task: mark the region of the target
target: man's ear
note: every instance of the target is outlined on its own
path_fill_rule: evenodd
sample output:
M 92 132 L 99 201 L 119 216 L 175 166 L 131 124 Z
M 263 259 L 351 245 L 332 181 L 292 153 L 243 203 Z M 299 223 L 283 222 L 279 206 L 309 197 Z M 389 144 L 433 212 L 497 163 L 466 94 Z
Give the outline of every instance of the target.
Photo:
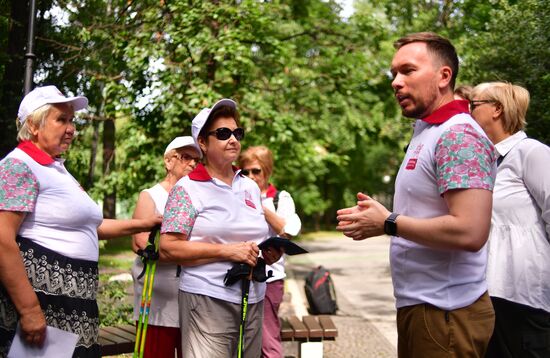
M 445 88 L 449 86 L 451 82 L 453 73 L 451 68 L 448 66 L 443 65 L 439 70 L 440 79 L 439 83 L 439 87 L 441 88 Z

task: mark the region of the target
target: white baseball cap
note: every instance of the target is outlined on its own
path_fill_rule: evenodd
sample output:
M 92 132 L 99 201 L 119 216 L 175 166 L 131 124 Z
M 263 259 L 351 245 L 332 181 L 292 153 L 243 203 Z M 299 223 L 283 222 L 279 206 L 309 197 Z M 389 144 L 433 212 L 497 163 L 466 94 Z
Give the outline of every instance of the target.
M 226 99 L 224 98 L 215 103 L 211 108 L 205 108 L 200 111 L 195 117 L 192 122 L 192 135 L 194 140 L 198 143 L 198 137 L 200 132 L 207 121 L 211 112 L 217 108 L 221 106 L 229 106 L 234 109 L 238 108 L 236 102 L 230 99 Z
M 82 96 L 68 97 L 64 96 L 61 91 L 58 90 L 56 86 L 50 85 L 51 86 L 36 87 L 24 97 L 19 107 L 18 114 L 18 119 L 22 125 L 26 120 L 34 111 L 47 104 L 70 103 L 72 104 L 74 111 L 82 110 L 88 106 L 88 99 Z
M 164 153 L 165 155 L 171 150 L 189 146 L 196 150 L 199 155 L 202 155 L 200 149 L 191 136 L 180 136 L 173 139 L 166 148 Z

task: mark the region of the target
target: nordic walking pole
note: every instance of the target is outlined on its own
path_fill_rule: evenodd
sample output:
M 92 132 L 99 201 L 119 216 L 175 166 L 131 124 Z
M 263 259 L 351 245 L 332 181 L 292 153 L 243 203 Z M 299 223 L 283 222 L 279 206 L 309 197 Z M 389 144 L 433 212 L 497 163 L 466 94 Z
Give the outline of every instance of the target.
M 147 331 L 149 314 L 150 310 L 150 305 L 152 297 L 153 285 L 154 281 L 154 277 L 156 269 L 157 261 L 155 260 L 152 265 L 150 272 L 149 286 L 147 300 L 147 304 L 145 310 L 145 316 L 143 320 L 142 336 L 140 344 L 140 353 L 139 358 L 143 358 L 145 341 L 146 339 L 146 335 Z
M 242 293 L 241 308 L 241 318 L 239 330 L 238 355 L 238 358 L 243 358 L 244 344 L 244 334 L 248 305 L 248 300 L 250 285 L 252 278 L 252 267 L 250 267 L 250 272 L 248 276 L 242 279 L 241 284 Z
M 144 349 L 150 306 L 154 281 L 154 277 L 156 269 L 156 265 L 158 258 L 158 249 L 157 234 L 160 228 L 158 225 L 150 233 L 146 249 L 138 252 L 145 260 L 145 275 L 141 298 L 140 309 L 136 334 L 136 339 L 133 357 L 136 358 L 142 358 Z

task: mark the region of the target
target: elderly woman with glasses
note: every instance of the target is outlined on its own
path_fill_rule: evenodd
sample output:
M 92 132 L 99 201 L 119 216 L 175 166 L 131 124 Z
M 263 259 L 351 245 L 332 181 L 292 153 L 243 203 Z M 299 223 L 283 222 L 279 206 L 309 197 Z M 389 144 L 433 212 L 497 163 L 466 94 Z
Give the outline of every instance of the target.
M 236 356 L 240 341 L 241 305 L 244 296 L 240 284 L 224 286 L 224 277 L 235 263 L 243 263 L 252 267 L 256 265 L 259 253 L 258 244 L 268 237 L 268 228 L 262 208 L 260 191 L 257 185 L 231 164 L 239 157 L 244 130 L 239 127 L 239 115 L 235 101 L 223 98 L 211 108 L 204 108 L 192 121 L 192 133 L 203 154 L 204 164 L 199 164 L 188 176 L 181 178 L 170 192 L 164 212 L 159 251 L 162 259 L 183 265 L 179 285 L 179 301 L 183 357 L 193 357 L 226 358 Z M 247 321 L 244 333 L 244 357 L 259 357 L 261 353 L 261 332 L 265 283 L 252 281 L 248 297 Z M 280 259 L 280 253 L 263 251 L 263 257 L 268 265 Z
M 0 162 L 0 356 L 6 356 L 19 323 L 22 338 L 28 345 L 41 346 L 47 334 L 46 324 L 76 334 L 78 338 L 73 357 L 100 357 L 100 348 L 98 343 L 99 315 L 97 303 L 99 239 L 108 239 L 148 230 L 160 223 L 160 218 L 153 216 L 141 219 L 121 220 L 103 219 L 101 210 L 66 169 L 61 154 L 68 149 L 75 135 L 74 112 L 86 108 L 89 101 L 84 97 L 66 97 L 54 86 L 37 87 L 24 97 L 18 111 L 19 130 L 18 135 L 19 145 Z
M 472 115 L 495 145 L 499 155 L 497 173 L 493 196 L 493 207 L 491 229 L 488 244 L 489 255 L 487 273 L 488 285 L 496 316 L 495 328 L 486 357 L 550 357 L 550 261 L 550 174 L 547 167 L 550 162 L 550 148 L 537 140 L 528 138 L 524 131 L 529 100 L 529 92 L 522 87 L 504 82 L 479 83 L 473 90 L 470 99 Z
M 178 311 L 178 302 L 179 268 L 176 264 L 160 263 L 156 267 L 153 292 L 148 319 L 148 324 L 144 349 L 144 357 L 173 357 L 176 353 L 178 358 L 182 358 Z M 168 194 L 179 179 L 189 174 L 200 161 L 201 151 L 191 136 L 181 136 L 175 138 L 166 148 L 164 154 L 164 164 L 166 175 L 163 180 L 152 187 L 144 190 L 140 194 L 136 206 L 133 217 L 140 218 L 163 214 Z M 141 258 L 137 257 L 132 268 L 132 276 L 134 283 L 134 320 L 138 321 L 143 287 L 143 275 L 144 265 Z M 143 233 L 133 234 L 132 248 L 135 252 L 145 249 L 148 244 L 148 233 Z
M 298 234 L 301 228 L 301 221 L 296 213 L 294 201 L 287 191 L 278 191 L 269 180 L 273 171 L 273 154 L 266 146 L 255 146 L 249 148 L 240 155 L 239 162 L 243 174 L 254 180 L 259 186 L 266 220 L 269 225 L 269 236 L 278 236 L 290 239 Z M 280 324 L 278 314 L 279 308 L 283 298 L 284 290 L 284 280 L 286 276 L 284 266 L 284 256 L 278 261 L 266 268 L 274 273 L 272 278 L 268 279 L 264 304 L 264 319 L 262 337 L 262 358 L 276 358 L 283 356 L 283 351 L 280 334 Z

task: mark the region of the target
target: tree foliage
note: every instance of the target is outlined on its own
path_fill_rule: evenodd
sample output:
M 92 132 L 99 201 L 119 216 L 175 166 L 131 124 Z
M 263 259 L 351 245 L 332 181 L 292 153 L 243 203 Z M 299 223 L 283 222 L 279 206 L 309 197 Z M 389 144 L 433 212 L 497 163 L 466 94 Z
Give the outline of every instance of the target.
M 108 200 L 104 193 L 116 194 L 122 213 L 132 208 L 138 191 L 159 180 L 163 174 L 161 159 L 164 148 L 175 135 L 190 135 L 191 120 L 200 109 L 223 97 L 233 98 L 238 102 L 246 135 L 242 146 L 265 144 L 273 150 L 276 159 L 274 184 L 291 192 L 305 221 L 313 225 L 332 225 L 336 209 L 354 204 L 358 190 L 390 200 L 393 180 L 411 131 L 409 119 L 403 119 L 393 97 L 388 70 L 394 50 L 391 44 L 400 36 L 413 31 L 435 31 L 449 37 L 457 48 L 463 62 L 459 82 L 474 83 L 495 78 L 526 84 L 533 97 L 529 118 L 531 135 L 547 141 L 549 137 L 548 115 L 542 110 L 547 103 L 548 75 L 548 8 L 543 0 L 510 1 L 436 0 L 379 1 L 355 0 L 355 13 L 347 20 L 339 16 L 340 7 L 335 0 L 240 1 L 126 0 L 41 0 L 37 41 L 38 66 L 36 79 L 39 84 L 53 83 L 70 93 L 84 93 L 90 100 L 90 108 L 78 122 L 79 137 L 68 155 L 69 168 L 95 199 Z M 114 135 L 116 159 L 109 153 L 109 133 Z M 0 45 L 6 41 L 8 35 L 0 35 Z M 6 20 L 0 17 L 0 26 L 6 27 Z M 0 69 L 8 62 L 0 57 Z

